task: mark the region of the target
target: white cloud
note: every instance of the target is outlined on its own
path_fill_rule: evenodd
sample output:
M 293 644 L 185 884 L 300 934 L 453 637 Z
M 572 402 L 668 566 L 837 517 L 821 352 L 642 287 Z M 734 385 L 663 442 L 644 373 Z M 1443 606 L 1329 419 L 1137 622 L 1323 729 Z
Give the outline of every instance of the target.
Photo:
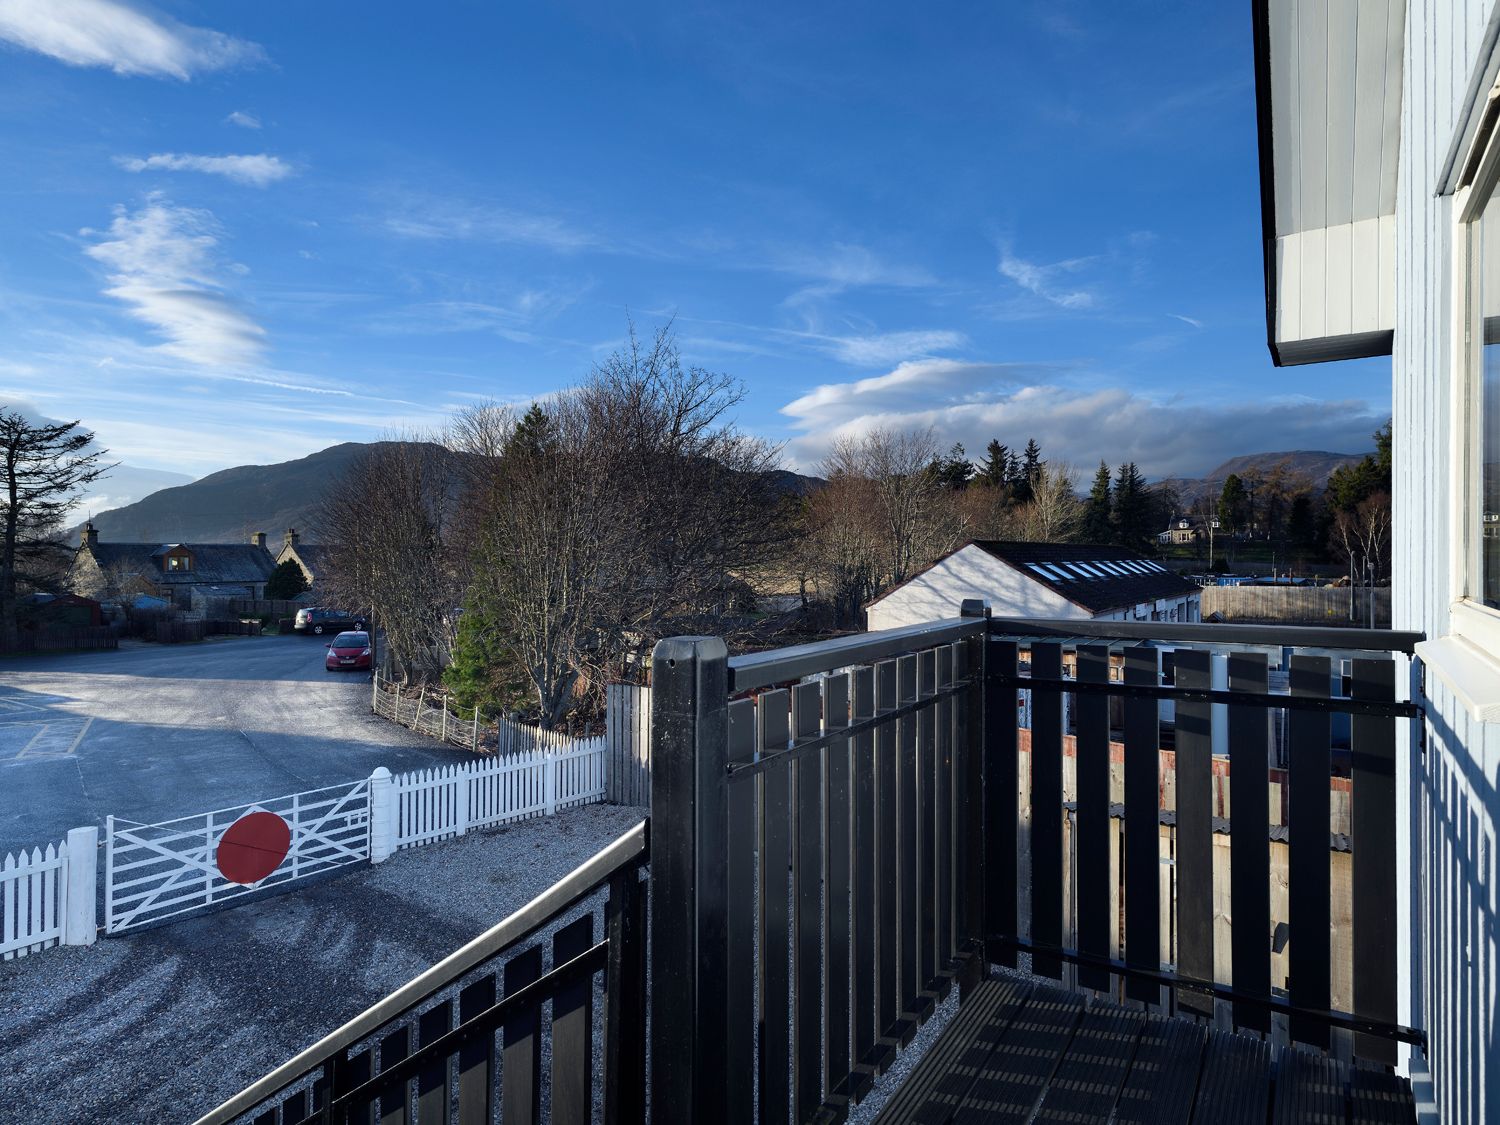
M 195 74 L 263 61 L 265 56 L 261 46 L 209 29 L 186 26 L 163 16 L 152 16 L 117 0 L 0 0 L 0 39 L 71 65 L 107 68 L 122 76 L 169 77 L 187 81 Z
M 876 427 L 935 428 L 944 444 L 959 440 L 969 449 L 982 449 L 993 437 L 1015 446 L 1035 436 L 1046 456 L 1089 468 L 1103 459 L 1113 465 L 1132 459 L 1150 477 L 1199 475 L 1233 453 L 1306 449 L 1357 451 L 1369 448 L 1369 434 L 1385 420 L 1386 412 L 1359 400 L 1334 401 L 1293 398 L 1207 404 L 1157 399 L 1122 388 L 1080 389 L 1063 385 L 1064 370 L 1035 365 L 928 360 L 902 364 L 887 374 L 851 382 L 821 386 L 781 408 L 800 432 L 788 445 L 789 456 L 801 467 L 816 465 L 837 436 L 863 433 Z
M 222 176 L 233 181 L 259 187 L 264 187 L 295 174 L 293 167 L 277 157 L 263 154 L 212 156 L 169 153 L 163 153 L 143 157 L 115 157 L 116 163 L 130 172 L 161 170 L 170 171 L 191 171 Z
M 998 272 L 1024 289 L 1054 305 L 1073 310 L 1090 308 L 1095 304 L 1096 296 L 1088 288 L 1072 287 L 1062 283 L 1062 279 L 1093 262 L 1093 258 L 1077 258 L 1050 264 L 1040 264 L 1022 258 L 1014 254 L 1009 246 L 1002 246 Z
M 262 124 L 258 117 L 248 112 L 236 110 L 230 113 L 224 120 L 226 124 L 230 124 L 245 128 L 258 130 L 262 128 Z
M 134 215 L 120 207 L 107 232 L 83 231 L 98 239 L 86 252 L 109 270 L 107 294 L 129 305 L 131 313 L 168 339 L 159 350 L 196 364 L 242 366 L 258 362 L 265 348 L 265 332 L 226 292 L 221 276 L 225 269 L 215 255 L 221 228 L 211 212 L 177 207 L 155 195 Z
M 1168 316 L 1172 318 L 1177 319 L 1195 328 L 1203 328 L 1203 322 L 1201 320 L 1181 314 L 1169 313 Z

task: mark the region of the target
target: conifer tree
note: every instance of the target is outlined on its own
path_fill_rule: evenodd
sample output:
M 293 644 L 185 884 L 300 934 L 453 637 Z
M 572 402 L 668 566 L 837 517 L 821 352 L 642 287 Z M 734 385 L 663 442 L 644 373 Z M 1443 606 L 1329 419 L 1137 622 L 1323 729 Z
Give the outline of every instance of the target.
M 977 479 L 984 484 L 997 488 L 1005 486 L 1008 482 L 1011 474 L 1011 463 L 1013 459 L 1008 447 L 993 438 L 986 447 L 986 457 L 979 469 Z
M 1133 461 L 1119 466 L 1115 485 L 1113 503 L 1113 518 L 1116 544 L 1135 550 L 1145 550 L 1150 547 L 1155 531 L 1152 516 L 1153 503 L 1147 493 L 1144 479 Z
M 1101 460 L 1086 506 L 1082 522 L 1081 530 L 1084 541 L 1092 543 L 1110 543 L 1114 537 L 1114 526 L 1112 521 L 1111 472 L 1106 462 Z

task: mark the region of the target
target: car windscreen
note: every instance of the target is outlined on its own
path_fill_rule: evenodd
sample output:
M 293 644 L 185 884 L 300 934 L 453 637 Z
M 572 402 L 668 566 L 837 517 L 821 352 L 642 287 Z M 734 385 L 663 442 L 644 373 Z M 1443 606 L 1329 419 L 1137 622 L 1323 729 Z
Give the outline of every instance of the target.
M 349 632 L 339 634 L 332 643 L 333 648 L 363 648 L 368 646 L 368 635 L 364 633 L 356 633 Z

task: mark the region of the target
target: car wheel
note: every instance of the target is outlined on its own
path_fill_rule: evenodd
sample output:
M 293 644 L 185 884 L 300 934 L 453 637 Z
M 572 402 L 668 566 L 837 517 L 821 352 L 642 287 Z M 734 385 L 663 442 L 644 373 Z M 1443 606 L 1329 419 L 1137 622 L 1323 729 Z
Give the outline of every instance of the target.
M 322 635 L 324 631 L 324 627 L 320 624 L 314 626 L 312 630 L 315 635 Z

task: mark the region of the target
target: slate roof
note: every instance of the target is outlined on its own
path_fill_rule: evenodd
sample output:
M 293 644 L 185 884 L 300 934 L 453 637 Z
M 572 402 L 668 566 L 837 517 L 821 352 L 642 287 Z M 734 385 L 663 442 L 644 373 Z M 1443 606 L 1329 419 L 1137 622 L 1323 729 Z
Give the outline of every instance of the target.
M 1161 563 L 1126 548 L 1100 544 L 1057 544 L 1013 541 L 974 540 L 958 551 L 971 545 L 1024 573 L 1027 577 L 1096 615 L 1132 607 L 1142 603 L 1200 593 L 1197 585 L 1166 569 Z M 915 578 L 953 556 L 956 550 L 911 577 Z M 868 604 L 873 605 L 902 587 L 897 585 Z
M 315 576 L 325 567 L 330 550 L 329 546 L 323 544 L 307 543 L 298 542 L 292 545 L 291 550 L 301 562 L 305 568 Z
M 266 549 L 254 544 L 183 544 L 117 543 L 100 542 L 81 549 L 90 550 L 97 564 L 106 571 L 117 565 L 133 569 L 159 585 L 223 584 L 227 585 L 262 584 L 268 579 L 275 566 L 274 559 Z M 169 547 L 180 546 L 192 553 L 194 563 L 189 571 L 171 571 L 162 569 L 160 558 Z
M 1199 593 L 1198 586 L 1164 567 L 1161 563 L 1126 548 L 1099 544 L 1058 544 L 1004 541 L 974 541 L 974 546 L 1025 573 L 1029 577 L 1095 614 L 1127 608 L 1150 601 Z

